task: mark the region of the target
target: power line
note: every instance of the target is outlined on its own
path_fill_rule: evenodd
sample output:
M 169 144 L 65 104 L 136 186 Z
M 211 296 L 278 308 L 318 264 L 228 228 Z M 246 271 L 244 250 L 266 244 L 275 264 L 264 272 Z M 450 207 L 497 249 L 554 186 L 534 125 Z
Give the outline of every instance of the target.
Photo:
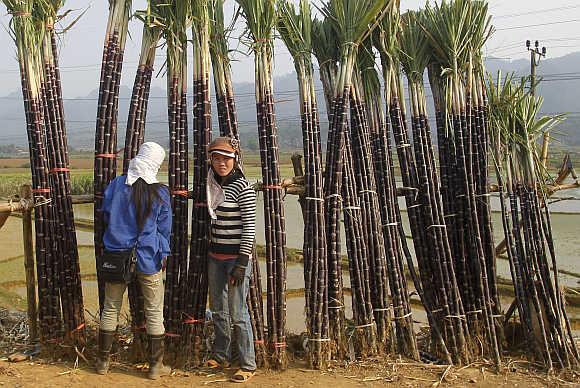
M 550 25 L 561 24 L 576 22 L 580 22 L 580 19 L 571 19 L 569 20 L 560 21 L 552 22 L 542 23 L 526 25 L 509 27 L 498 29 L 495 30 L 498 31 L 504 31 L 508 30 L 521 29 L 530 27 L 534 27 Z
M 540 13 L 544 13 L 556 11 L 566 10 L 580 8 L 580 5 L 572 5 L 568 6 L 564 6 L 560 7 L 543 9 L 519 13 L 515 13 L 497 16 L 492 17 L 495 19 L 499 19 L 516 17 L 536 14 Z

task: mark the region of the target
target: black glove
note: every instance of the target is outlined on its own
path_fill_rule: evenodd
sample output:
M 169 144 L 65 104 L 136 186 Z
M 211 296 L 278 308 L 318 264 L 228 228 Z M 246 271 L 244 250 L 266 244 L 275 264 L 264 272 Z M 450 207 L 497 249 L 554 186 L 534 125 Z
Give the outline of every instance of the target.
M 239 286 L 243 284 L 246 268 L 242 266 L 238 265 L 237 265 L 231 270 L 230 274 L 230 278 L 229 280 L 231 285 L 235 287 Z

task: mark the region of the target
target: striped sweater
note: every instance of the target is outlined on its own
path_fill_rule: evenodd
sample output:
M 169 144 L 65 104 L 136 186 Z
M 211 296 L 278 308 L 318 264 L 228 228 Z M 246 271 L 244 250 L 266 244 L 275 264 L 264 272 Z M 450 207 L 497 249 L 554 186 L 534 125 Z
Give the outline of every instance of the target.
M 225 179 L 221 186 L 224 193 L 225 199 L 215 210 L 216 219 L 212 219 L 211 232 L 210 252 L 220 255 L 230 256 L 237 256 L 239 265 L 246 266 L 251 257 L 255 236 L 256 206 L 256 196 L 255 192 L 246 179 L 240 173 L 235 173 Z

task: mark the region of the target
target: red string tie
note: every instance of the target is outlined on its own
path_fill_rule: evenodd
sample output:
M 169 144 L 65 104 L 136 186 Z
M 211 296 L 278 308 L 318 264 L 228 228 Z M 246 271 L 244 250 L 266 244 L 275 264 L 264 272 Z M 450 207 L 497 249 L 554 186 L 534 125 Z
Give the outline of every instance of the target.
M 181 196 L 188 197 L 188 190 L 173 190 L 172 193 L 174 195 L 179 195 Z
M 194 207 L 207 207 L 207 202 L 195 202 L 194 205 Z
M 278 342 L 273 344 L 274 348 L 285 348 L 287 346 L 286 343 L 287 342 Z
M 188 319 L 183 320 L 183 323 L 185 324 L 189 324 L 202 323 L 206 321 L 203 319 L 188 318 Z
M 50 170 L 49 173 L 64 172 L 70 172 L 70 169 L 68 168 L 54 168 Z
M 182 335 L 174 333 L 170 333 L 166 332 L 165 335 L 167 337 L 172 337 L 172 338 L 176 337 L 180 337 Z
M 50 193 L 51 191 L 51 189 L 49 188 L 37 188 L 32 190 L 32 193 Z
M 264 185 L 263 188 L 266 189 L 282 189 L 282 186 L 280 185 Z
M 108 158 L 112 159 L 116 158 L 116 154 L 112 153 L 103 153 L 99 154 L 95 154 L 95 158 Z
M 70 334 L 74 334 L 74 333 L 79 331 L 85 327 L 85 323 L 84 322 L 82 323 L 70 332 Z
M 254 343 L 258 345 L 264 345 L 264 340 L 255 340 Z

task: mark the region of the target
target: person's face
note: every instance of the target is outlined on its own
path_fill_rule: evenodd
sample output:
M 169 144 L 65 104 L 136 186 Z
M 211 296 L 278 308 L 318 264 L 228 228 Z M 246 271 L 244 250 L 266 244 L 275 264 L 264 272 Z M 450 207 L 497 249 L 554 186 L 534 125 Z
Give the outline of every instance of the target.
M 234 158 L 219 154 L 215 153 L 211 155 L 211 161 L 213 169 L 219 176 L 224 177 L 229 175 L 232 171 L 234 167 Z

